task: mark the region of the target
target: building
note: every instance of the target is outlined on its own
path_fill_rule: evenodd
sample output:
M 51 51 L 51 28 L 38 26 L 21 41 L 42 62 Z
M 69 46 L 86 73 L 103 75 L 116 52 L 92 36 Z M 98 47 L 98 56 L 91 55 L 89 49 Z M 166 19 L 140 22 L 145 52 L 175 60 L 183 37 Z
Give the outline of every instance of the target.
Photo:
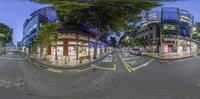
M 23 44 L 22 41 L 18 41 L 17 44 L 17 49 L 19 50 L 23 50 L 21 49 L 23 45 L 21 44 Z
M 141 22 L 139 22 L 138 28 L 137 28 L 135 33 L 133 34 L 137 37 L 141 38 L 146 44 L 146 51 L 152 53 L 163 53 L 167 54 L 174 53 L 191 53 L 192 51 L 192 46 L 191 46 L 193 42 L 191 42 L 191 33 L 193 28 L 194 18 L 188 11 L 177 8 L 171 7 L 164 7 L 166 8 L 162 8 L 161 11 L 152 11 L 144 12 L 141 14 L 142 18 Z
M 62 58 L 67 57 L 69 61 L 72 60 L 77 60 L 85 56 L 90 56 L 90 58 L 92 58 L 94 50 L 96 34 L 95 30 L 93 29 L 88 28 L 86 25 L 82 24 L 76 25 L 78 24 L 75 25 L 71 25 L 63 27 L 64 26 L 59 26 L 58 31 L 59 31 L 58 38 L 58 43 L 57 41 L 58 47 L 56 48 L 52 46 L 54 46 L 53 44 L 49 46 L 50 47 L 44 49 L 43 55 L 47 55 L 53 57 L 52 59 L 54 60 L 56 55 L 55 55 L 56 53 L 59 59 L 64 59 Z M 23 51 L 27 53 L 29 53 L 33 52 L 34 48 L 35 39 L 42 23 L 52 22 L 53 23 L 58 21 L 57 18 L 58 20 L 55 10 L 51 7 L 46 7 L 48 8 L 43 8 L 36 11 L 31 14 L 31 17 L 26 20 L 24 24 L 23 41 Z M 103 53 L 109 51 L 111 51 L 111 48 L 109 46 L 109 44 L 105 38 L 103 40 L 103 36 L 101 36 L 98 45 L 97 52 L 97 56 L 99 56 Z M 42 49 L 38 48 L 34 50 L 38 53 L 40 53 Z
M 42 8 L 33 12 L 30 16 L 30 18 L 26 19 L 26 20 L 23 26 L 23 41 L 22 39 L 23 45 L 23 50 L 28 53 L 29 53 L 33 52 L 34 48 L 34 43 L 35 43 L 34 41 L 39 30 L 39 28 L 42 23 L 51 22 L 56 22 L 57 20 L 56 12 L 55 11 L 53 7 L 45 7 L 47 8 Z

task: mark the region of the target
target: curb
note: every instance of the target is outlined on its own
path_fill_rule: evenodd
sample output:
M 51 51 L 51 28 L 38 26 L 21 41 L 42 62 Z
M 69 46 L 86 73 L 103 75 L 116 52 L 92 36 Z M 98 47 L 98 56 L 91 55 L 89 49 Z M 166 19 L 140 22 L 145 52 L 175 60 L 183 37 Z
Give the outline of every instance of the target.
M 90 66 L 90 65 L 102 59 L 103 58 L 104 58 L 111 53 L 113 52 L 110 52 L 103 56 L 97 59 L 95 59 L 95 60 L 88 63 L 77 65 L 70 66 L 68 67 L 64 67 L 56 65 L 55 65 L 44 63 L 32 58 L 21 52 L 23 55 L 24 56 L 31 62 L 36 64 L 40 66 L 39 67 L 43 68 L 44 69 L 50 69 L 48 68 L 57 69 L 67 70 L 78 69 L 84 69 L 92 66 Z
M 177 60 L 189 58 L 193 57 L 195 56 L 190 55 L 192 56 L 188 56 L 179 58 L 165 58 L 165 59 L 152 56 L 147 54 L 142 54 L 145 56 L 151 57 L 151 58 L 159 60 Z

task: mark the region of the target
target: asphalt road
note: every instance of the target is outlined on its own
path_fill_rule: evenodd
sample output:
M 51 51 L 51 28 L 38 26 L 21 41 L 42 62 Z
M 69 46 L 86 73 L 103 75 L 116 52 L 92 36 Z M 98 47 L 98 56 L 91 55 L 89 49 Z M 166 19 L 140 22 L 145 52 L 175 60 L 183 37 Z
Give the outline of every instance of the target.
M 94 64 L 92 64 L 90 68 L 82 70 L 71 70 L 67 71 L 59 70 L 52 70 L 40 68 L 37 64 L 33 64 L 18 52 L 10 52 L 6 55 L 0 55 L 0 99 L 200 99 L 200 57 L 194 57 L 180 60 L 163 62 L 156 60 L 143 56 L 136 56 L 120 52 L 117 52 L 108 56 Z

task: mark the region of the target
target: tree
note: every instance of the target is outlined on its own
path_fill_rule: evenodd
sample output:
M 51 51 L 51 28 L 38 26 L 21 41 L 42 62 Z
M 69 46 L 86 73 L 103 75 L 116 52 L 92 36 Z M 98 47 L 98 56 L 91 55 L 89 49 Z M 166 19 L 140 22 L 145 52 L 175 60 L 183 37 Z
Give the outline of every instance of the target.
M 200 23 L 198 22 L 199 23 L 195 23 L 195 29 L 196 27 L 195 31 L 192 32 L 193 38 L 200 41 Z
M 62 24 L 78 24 L 82 22 L 87 23 L 88 23 L 89 28 L 92 28 L 96 30 L 96 40 L 93 59 L 94 58 L 95 60 L 97 53 L 97 48 L 100 38 L 104 33 L 108 33 L 108 29 L 110 33 L 115 33 L 118 35 L 121 33 L 119 32 L 123 30 L 126 32 L 134 29 L 133 26 L 130 26 L 129 23 L 138 21 L 141 18 L 137 15 L 141 12 L 145 10 L 148 10 L 153 7 L 158 6 L 158 3 L 147 0 L 35 0 L 36 2 L 48 4 L 52 4 L 54 5 L 60 20 Z
M 145 46 L 145 42 L 140 38 L 133 38 L 131 41 L 132 46 L 136 46 L 143 47 Z
M 4 49 L 4 52 L 6 52 L 5 44 L 8 43 L 10 43 L 12 41 L 12 37 L 13 31 L 10 27 L 2 23 L 0 23 L 0 44 L 3 45 Z
M 111 37 L 110 40 L 110 44 L 111 42 L 112 47 L 116 48 L 117 46 L 117 41 L 115 37 Z
M 57 46 L 58 37 L 58 33 L 57 28 L 59 24 L 57 23 L 44 23 L 46 24 L 42 24 L 40 28 L 39 32 L 36 38 L 36 45 L 41 48 L 40 56 L 43 51 L 44 46 L 45 47 L 49 47 L 49 46 L 53 45 L 55 49 L 55 60 L 59 59 L 57 57 L 57 48 L 58 44 Z

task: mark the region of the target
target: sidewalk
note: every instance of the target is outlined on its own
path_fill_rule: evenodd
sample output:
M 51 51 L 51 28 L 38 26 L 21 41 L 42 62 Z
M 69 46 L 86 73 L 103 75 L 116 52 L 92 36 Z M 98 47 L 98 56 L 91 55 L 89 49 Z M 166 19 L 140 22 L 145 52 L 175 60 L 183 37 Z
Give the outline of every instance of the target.
M 82 61 L 82 62 L 81 64 L 80 60 L 70 59 L 70 61 L 67 61 L 67 63 L 64 62 L 62 58 L 59 58 L 57 62 L 54 58 L 50 57 L 52 56 L 47 56 L 46 60 L 43 59 L 45 58 L 34 58 L 36 57 L 32 55 L 28 55 L 24 53 L 22 53 L 22 54 L 29 58 L 32 62 L 37 64 L 45 68 L 49 68 L 64 69 L 72 69 L 81 68 L 85 68 L 90 66 L 90 64 L 92 64 L 105 57 L 109 54 L 113 52 L 108 52 L 103 54 L 101 55 L 103 56 L 100 56 L 98 55 L 97 59 L 92 59 L 92 56 L 90 60 L 88 59 Z
M 179 54 L 175 54 L 165 55 L 167 54 L 160 55 L 157 53 L 145 53 L 143 54 L 153 58 L 161 60 L 175 60 L 188 58 L 192 57 L 192 55 L 188 53 Z

